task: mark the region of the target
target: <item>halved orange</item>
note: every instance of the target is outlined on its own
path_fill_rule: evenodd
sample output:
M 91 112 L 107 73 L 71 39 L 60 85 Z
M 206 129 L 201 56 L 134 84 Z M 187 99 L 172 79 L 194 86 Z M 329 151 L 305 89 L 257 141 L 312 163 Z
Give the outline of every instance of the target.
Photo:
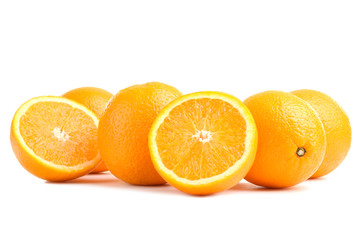
M 257 130 L 253 117 L 245 105 L 238 99 L 228 94 L 217 92 L 199 92 L 182 96 L 172 102 L 163 109 L 154 122 L 149 134 L 149 146 L 153 164 L 160 175 L 170 184 L 182 191 L 191 194 L 202 195 L 214 193 L 230 188 L 239 182 L 248 172 L 254 160 L 257 147 Z
M 94 113 L 84 106 L 71 100 L 61 97 L 36 97 L 23 104 L 16 112 L 12 122 L 11 131 L 11 142 L 14 153 L 24 168 L 34 175 L 40 178 L 51 181 L 63 181 L 72 179 L 87 174 L 97 167 L 101 160 L 97 142 L 97 129 L 99 120 Z

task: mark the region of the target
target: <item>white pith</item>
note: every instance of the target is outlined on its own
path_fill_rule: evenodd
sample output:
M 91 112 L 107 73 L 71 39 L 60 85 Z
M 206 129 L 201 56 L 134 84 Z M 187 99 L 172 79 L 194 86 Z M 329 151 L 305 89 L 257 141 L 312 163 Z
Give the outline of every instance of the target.
M 203 143 L 204 145 L 207 141 L 208 143 L 212 138 L 212 133 L 209 131 L 203 130 L 199 130 L 201 131 L 198 131 L 191 137 L 195 138 L 199 141 Z
M 70 138 L 69 134 L 64 131 L 66 130 L 64 130 L 59 127 L 55 127 L 53 131 L 52 131 L 54 135 L 59 141 L 66 142 Z

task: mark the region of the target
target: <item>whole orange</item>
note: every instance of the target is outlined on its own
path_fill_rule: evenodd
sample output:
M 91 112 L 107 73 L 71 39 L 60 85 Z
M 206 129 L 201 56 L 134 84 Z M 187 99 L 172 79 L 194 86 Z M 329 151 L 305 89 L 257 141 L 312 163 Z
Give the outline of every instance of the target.
M 293 94 L 308 102 L 315 110 L 318 114 L 324 126 L 326 134 L 327 144 L 324 160 L 317 171 L 312 175 L 312 179 L 326 175 L 334 170 L 339 166 L 346 156 L 350 148 L 351 142 L 351 128 L 349 119 L 347 115 L 340 105 L 329 96 L 319 91 L 303 89 L 291 92 Z
M 135 85 L 120 91 L 113 97 L 99 123 L 98 138 L 99 146 L 102 158 L 111 173 L 118 178 L 128 183 L 138 185 L 156 185 L 166 183 L 156 171 L 151 160 L 148 145 L 148 135 L 153 122 L 158 114 L 168 103 L 182 94 L 174 87 L 162 83 L 154 82 L 139 85 Z
M 100 118 L 105 111 L 107 105 L 113 94 L 103 89 L 94 87 L 80 87 L 82 88 L 77 88 L 70 91 L 64 94 L 63 93 L 63 97 L 70 99 L 79 103 L 85 106 L 89 109 L 94 112 L 97 117 Z M 96 169 L 91 172 L 96 173 L 106 171 L 107 171 L 107 169 L 105 165 L 102 161 Z
M 325 131 L 322 123 L 316 113 L 308 103 L 292 94 L 279 91 L 267 91 L 251 96 L 243 102 L 248 107 L 254 118 L 258 131 L 258 147 L 254 163 L 248 174 L 245 178 L 248 181 L 257 185 L 273 188 L 281 188 L 293 186 L 306 180 L 314 174 L 319 167 L 323 159 L 326 148 L 326 140 Z

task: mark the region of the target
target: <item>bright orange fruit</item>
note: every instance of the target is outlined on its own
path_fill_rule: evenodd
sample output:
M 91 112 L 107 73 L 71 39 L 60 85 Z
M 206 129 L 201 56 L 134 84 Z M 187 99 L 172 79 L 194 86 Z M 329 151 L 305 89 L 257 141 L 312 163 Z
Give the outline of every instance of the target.
M 324 126 L 326 134 L 327 144 L 324 160 L 317 171 L 312 176 L 312 178 L 323 177 L 337 168 L 345 158 L 350 148 L 351 142 L 351 128 L 348 116 L 338 103 L 327 95 L 318 91 L 312 90 L 304 89 L 291 92 L 293 94 L 308 102 L 315 110 L 318 114 Z
M 325 131 L 322 123 L 316 113 L 308 103 L 292 94 L 279 91 L 266 91 L 252 96 L 245 100 L 244 102 L 251 112 L 255 120 L 258 130 L 259 137 L 257 154 L 253 165 L 249 172 L 245 178 L 248 181 L 257 185 L 273 188 L 281 188 L 293 186 L 306 180 L 314 174 L 319 167 L 324 157 L 326 146 L 326 140 Z
M 64 94 L 62 96 L 75 101 L 82 104 L 89 109 L 94 112 L 97 117 L 100 118 L 103 114 L 109 101 L 113 95 L 109 92 L 103 89 L 94 87 L 80 87 L 82 88 L 77 88 L 67 92 Z M 105 165 L 102 161 L 94 171 L 93 169 L 93 173 L 103 172 L 104 171 L 108 171 Z
M 40 178 L 51 181 L 63 181 L 77 178 L 90 172 L 100 163 L 100 155 L 97 143 L 97 133 L 98 119 L 94 113 L 82 105 L 71 100 L 61 97 L 36 97 L 23 104 L 16 112 L 11 125 L 11 145 L 16 156 L 24 168 L 34 175 Z
M 99 143 L 102 158 L 111 173 L 120 179 L 130 184 L 143 185 L 156 185 L 166 183 L 155 170 L 151 161 L 148 145 L 148 136 L 151 125 L 158 114 L 168 103 L 181 95 L 177 89 L 162 83 L 152 82 L 147 84 L 137 85 L 122 90 L 115 95 L 110 102 L 104 114 L 100 120 L 98 133 Z
M 252 164 L 256 153 L 257 141 L 257 133 L 255 123 L 247 107 L 238 99 L 228 94 L 216 92 L 200 92 L 183 96 L 175 100 L 163 109 L 154 122 L 149 135 L 149 148 L 155 168 L 166 181 L 183 192 L 199 195 L 215 193 L 229 188 L 235 185 L 246 175 Z

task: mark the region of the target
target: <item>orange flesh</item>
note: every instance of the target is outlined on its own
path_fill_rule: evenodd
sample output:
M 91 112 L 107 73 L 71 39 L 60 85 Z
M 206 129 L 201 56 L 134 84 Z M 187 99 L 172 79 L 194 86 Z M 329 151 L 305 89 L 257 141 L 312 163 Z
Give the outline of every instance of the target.
M 29 148 L 33 150 L 35 154 L 43 159 L 59 165 L 69 166 L 73 166 L 84 163 L 95 158 L 98 154 L 97 139 L 97 127 L 92 118 L 82 111 L 66 103 L 54 102 L 37 102 L 29 108 L 20 120 L 20 132 L 22 137 Z
M 164 120 L 158 130 L 156 140 L 160 157 L 164 165 L 178 176 L 191 180 L 198 180 L 204 178 L 208 178 L 222 173 L 225 171 L 241 158 L 245 148 L 246 127 L 246 123 L 239 111 L 230 104 L 220 99 L 203 98 L 187 100 L 175 107 Z

